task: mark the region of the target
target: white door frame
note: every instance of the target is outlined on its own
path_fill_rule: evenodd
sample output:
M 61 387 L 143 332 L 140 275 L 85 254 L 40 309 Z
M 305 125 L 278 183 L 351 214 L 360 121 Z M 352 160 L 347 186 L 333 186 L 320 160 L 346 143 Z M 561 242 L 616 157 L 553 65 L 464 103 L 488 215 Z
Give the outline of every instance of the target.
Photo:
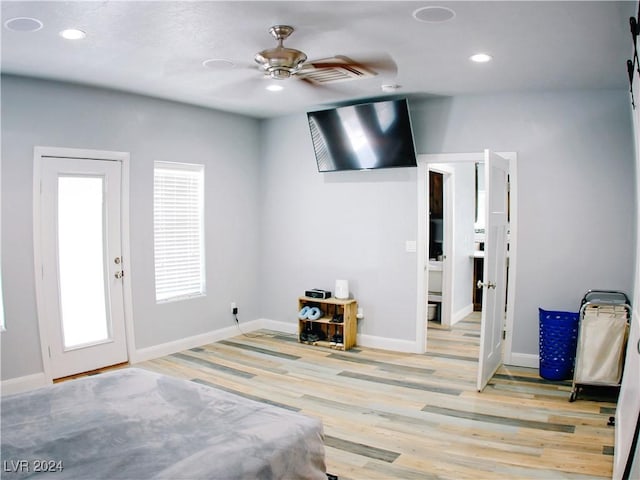
M 42 179 L 40 165 L 47 157 L 70 158 L 74 159 L 119 161 L 121 165 L 122 180 L 121 189 L 121 213 L 122 268 L 126 273 L 123 277 L 124 312 L 127 352 L 130 362 L 135 349 L 132 315 L 131 272 L 129 228 L 129 170 L 130 156 L 128 152 L 120 152 L 56 147 L 36 146 L 34 150 L 33 201 L 34 266 L 37 313 L 44 375 L 47 383 L 51 383 L 53 379 L 50 359 L 48 349 L 47 324 L 45 318 L 46 304 L 43 293 L 44 287 L 42 275 L 43 255 L 42 249 L 40 244 L 42 215 L 40 197 Z
M 484 162 L 484 152 L 472 152 L 470 153 L 424 154 L 418 155 L 417 185 L 418 191 L 418 228 L 417 251 L 417 289 L 416 341 L 415 348 L 416 353 L 425 353 L 427 349 L 426 318 L 428 278 L 428 241 L 429 237 L 428 212 L 428 169 L 430 164 L 465 162 Z M 503 357 L 503 364 L 513 364 L 512 345 L 514 314 L 514 304 L 516 291 L 517 241 L 517 152 L 495 152 L 509 160 L 510 170 L 510 220 L 509 251 L 509 270 L 507 300 L 506 329 L 506 336 Z

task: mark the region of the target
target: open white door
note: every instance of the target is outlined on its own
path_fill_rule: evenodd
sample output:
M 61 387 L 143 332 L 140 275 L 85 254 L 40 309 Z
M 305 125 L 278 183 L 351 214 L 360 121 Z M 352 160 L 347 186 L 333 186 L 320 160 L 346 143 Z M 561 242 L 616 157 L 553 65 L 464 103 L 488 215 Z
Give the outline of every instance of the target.
M 507 277 L 506 273 L 508 220 L 508 184 L 509 164 L 508 160 L 485 149 L 484 156 L 486 208 L 484 264 L 482 289 L 484 288 L 481 326 L 480 349 L 477 382 L 477 391 L 482 391 L 501 364 L 502 359 L 503 332 L 506 310 L 506 297 Z

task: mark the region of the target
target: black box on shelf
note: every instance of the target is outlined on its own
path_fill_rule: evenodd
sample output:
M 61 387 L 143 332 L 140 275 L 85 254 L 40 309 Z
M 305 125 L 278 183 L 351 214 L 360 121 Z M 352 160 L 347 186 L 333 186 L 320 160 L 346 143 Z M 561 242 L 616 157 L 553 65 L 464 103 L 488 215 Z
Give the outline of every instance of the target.
M 307 290 L 305 291 L 305 295 L 306 297 L 322 299 L 326 299 L 331 297 L 331 292 L 329 291 L 324 290 L 320 289 L 310 289 L 312 290 Z

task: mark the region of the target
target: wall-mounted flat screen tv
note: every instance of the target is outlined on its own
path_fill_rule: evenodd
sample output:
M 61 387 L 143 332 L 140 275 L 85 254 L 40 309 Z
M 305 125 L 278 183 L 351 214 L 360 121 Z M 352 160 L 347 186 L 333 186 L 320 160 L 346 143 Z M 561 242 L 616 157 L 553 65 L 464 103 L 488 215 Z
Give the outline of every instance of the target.
M 307 113 L 308 121 L 317 164 L 319 172 L 404 167 L 415 167 L 417 163 L 410 118 L 406 99 L 386 100 L 377 101 L 311 112 Z

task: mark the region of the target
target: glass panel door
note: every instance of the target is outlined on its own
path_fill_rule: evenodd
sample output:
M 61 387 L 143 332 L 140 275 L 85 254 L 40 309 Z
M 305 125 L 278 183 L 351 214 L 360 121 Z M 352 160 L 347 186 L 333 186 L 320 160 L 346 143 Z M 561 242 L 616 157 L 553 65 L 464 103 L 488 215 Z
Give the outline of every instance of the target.
M 58 176 L 58 252 L 60 292 L 60 309 L 63 334 L 63 344 L 65 350 L 110 340 L 110 329 L 106 297 L 107 290 L 104 252 L 105 248 L 104 177 L 82 176 Z
M 114 159 L 106 156 L 113 152 L 85 151 L 39 146 L 34 164 L 35 182 L 40 188 L 34 189 L 35 199 L 39 208 L 34 217 L 37 222 L 34 254 L 36 259 L 36 285 L 42 349 L 47 375 L 54 379 L 125 362 L 128 358 L 125 323 L 124 285 L 128 278 L 123 268 L 122 245 L 122 164 L 118 153 L 113 151 Z M 75 152 L 82 153 L 86 152 L 87 156 L 73 156 Z M 57 157 L 57 151 L 65 154 Z

